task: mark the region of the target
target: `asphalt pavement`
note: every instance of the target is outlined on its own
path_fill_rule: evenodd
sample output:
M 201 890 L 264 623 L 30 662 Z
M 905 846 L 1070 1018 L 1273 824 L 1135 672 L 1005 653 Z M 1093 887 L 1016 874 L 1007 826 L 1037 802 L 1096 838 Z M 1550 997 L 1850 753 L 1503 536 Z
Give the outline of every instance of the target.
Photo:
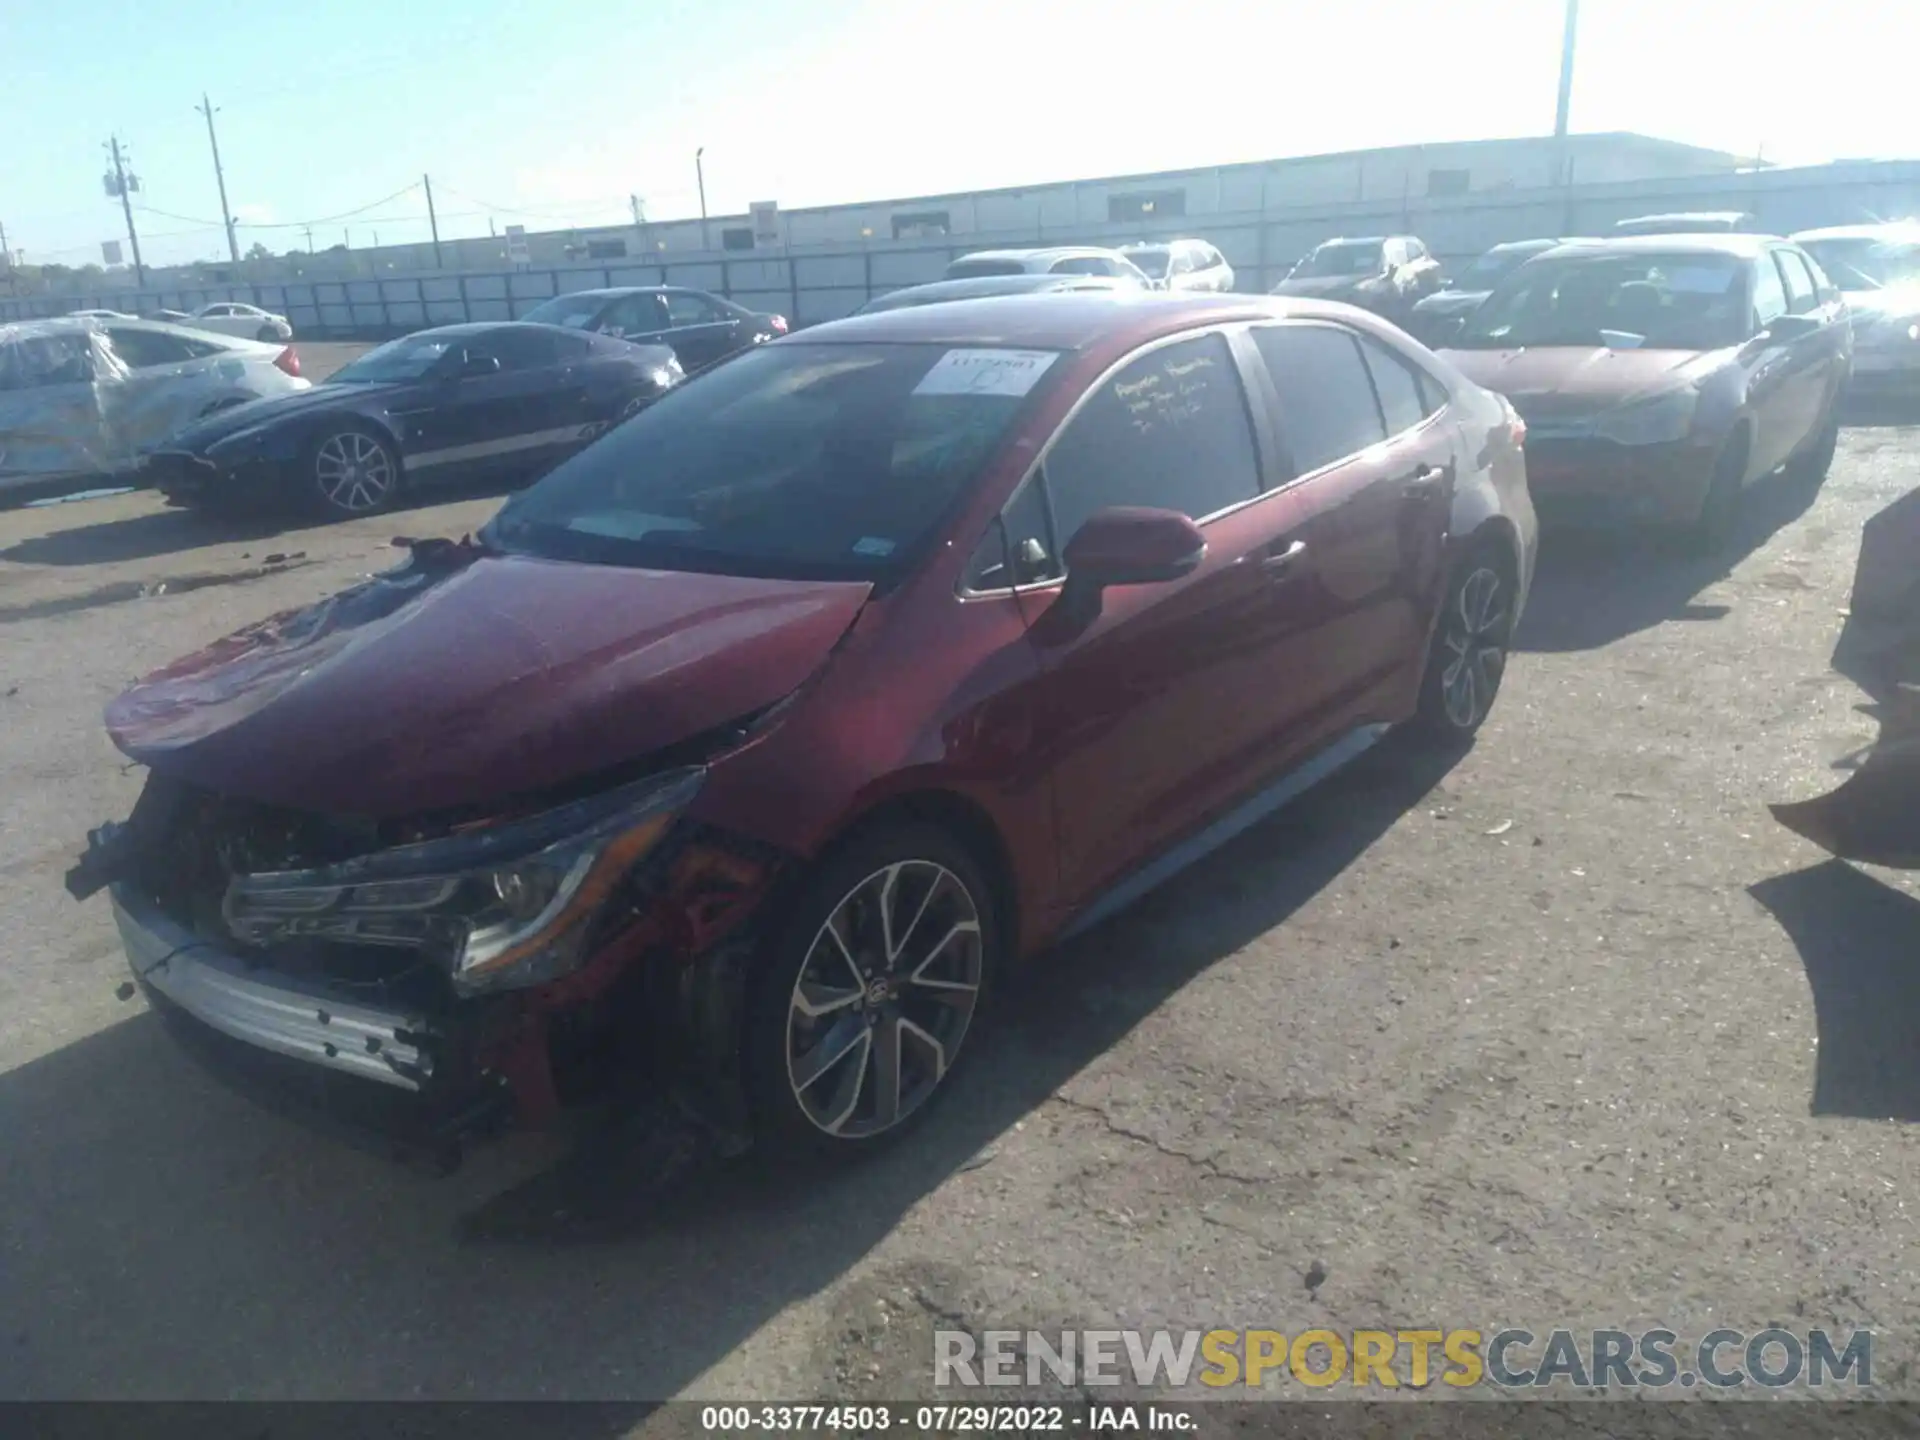
M 104 903 L 74 904 L 59 884 L 89 825 L 124 815 L 138 787 L 102 734 L 100 708 L 133 677 L 265 613 L 308 602 L 396 559 L 390 537 L 468 531 L 498 503 L 486 494 L 345 525 L 221 527 L 138 494 L 0 514 L 0 907 L 9 941 L 0 988 L 0 1397 L 894 1398 L 927 1393 L 934 1326 L 1582 1327 L 1873 1326 L 1881 1391 L 1912 1395 L 1919 1148 L 1920 906 L 1910 879 L 1825 862 L 1763 808 L 1833 787 L 1839 760 L 1874 737 L 1858 691 L 1830 670 L 1863 520 L 1920 480 L 1920 427 L 1853 426 L 1817 496 L 1776 485 L 1754 498 L 1736 555 L 1718 564 L 1617 542 L 1550 545 L 1500 702 L 1476 749 L 1450 768 L 1427 768 L 1390 746 L 1018 980 L 955 1093 L 921 1133 L 877 1161 L 837 1175 L 776 1179 L 714 1165 L 664 1184 L 646 1133 L 514 1137 L 437 1181 L 301 1131 L 213 1084 L 178 1053 L 141 1001 L 117 998 L 126 971 Z

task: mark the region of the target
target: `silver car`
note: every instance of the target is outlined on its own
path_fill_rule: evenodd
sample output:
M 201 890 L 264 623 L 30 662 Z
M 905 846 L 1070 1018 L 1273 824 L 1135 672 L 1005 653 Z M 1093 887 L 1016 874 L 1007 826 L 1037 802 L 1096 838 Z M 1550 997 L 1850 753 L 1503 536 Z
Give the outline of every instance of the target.
M 1100 290 L 1139 290 L 1137 284 L 1119 277 L 1064 274 L 1023 274 L 942 280 L 895 290 L 870 300 L 855 313 L 864 314 L 917 306 L 1007 295 Z
M 1854 339 L 1852 382 L 1857 391 L 1875 390 L 1920 395 L 1920 222 L 1906 221 L 1808 230 L 1790 238 L 1813 258 L 1841 293 L 1850 313 Z
M 1150 288 L 1148 277 L 1132 262 L 1115 250 L 1099 247 L 1077 246 L 977 251 L 957 258 L 948 265 L 943 278 L 960 279 L 1027 274 L 1081 275 L 1106 276 L 1132 282 L 1143 288 Z
M 1168 241 L 1123 246 L 1120 253 L 1144 271 L 1154 288 L 1178 292 L 1229 292 L 1234 288 L 1235 272 L 1222 254 L 1211 243 L 1198 239 L 1177 239 Z
M 130 475 L 139 468 L 141 454 L 202 415 L 249 400 L 308 388 L 292 348 L 131 318 L 102 320 L 67 317 L 0 325 L 0 496 L 59 483 Z

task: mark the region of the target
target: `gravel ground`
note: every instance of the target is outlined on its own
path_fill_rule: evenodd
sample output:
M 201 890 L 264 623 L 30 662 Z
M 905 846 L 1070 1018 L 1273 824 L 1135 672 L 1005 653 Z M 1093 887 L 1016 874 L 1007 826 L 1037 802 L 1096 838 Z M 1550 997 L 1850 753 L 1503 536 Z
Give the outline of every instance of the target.
M 124 814 L 136 790 L 99 728 L 100 707 L 135 674 L 274 608 L 303 603 L 391 560 L 391 534 L 460 533 L 493 508 L 486 496 L 325 528 L 225 533 L 138 494 L 0 515 L 0 899 L 11 938 L 0 1027 L 0 1397 L 895 1397 L 927 1393 L 934 1324 L 1482 1328 L 1873 1326 L 1881 1388 L 1911 1394 L 1920 1247 L 1904 1197 L 1920 1185 L 1908 1122 L 1920 1116 L 1920 910 L 1907 879 L 1825 863 L 1762 808 L 1836 784 L 1835 759 L 1873 738 L 1856 690 L 1829 670 L 1863 520 L 1920 479 L 1920 428 L 1853 426 L 1821 494 L 1757 496 L 1737 560 L 1713 566 L 1618 544 L 1550 547 L 1501 704 L 1476 750 L 1443 774 L 1381 752 L 1012 986 L 963 1086 L 914 1140 L 855 1172 L 780 1185 L 704 1170 L 650 1199 L 645 1145 L 515 1136 L 444 1181 L 415 1176 L 271 1119 L 192 1069 L 138 1002 L 115 999 L 125 971 L 104 904 L 73 905 L 58 881 L 87 826 Z

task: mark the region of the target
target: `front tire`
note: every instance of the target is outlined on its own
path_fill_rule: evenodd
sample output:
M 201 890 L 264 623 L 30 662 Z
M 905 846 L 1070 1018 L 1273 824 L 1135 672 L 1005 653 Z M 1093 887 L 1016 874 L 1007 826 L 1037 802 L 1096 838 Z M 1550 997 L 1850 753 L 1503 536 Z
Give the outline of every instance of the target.
M 1513 564 L 1496 542 L 1477 545 L 1454 569 L 1433 635 L 1412 728 L 1436 747 L 1458 749 L 1470 745 L 1489 714 L 1503 678 L 1510 648 L 1519 595 Z
M 971 853 L 945 830 L 924 821 L 876 826 L 828 855 L 808 880 L 782 928 L 762 953 L 752 983 L 743 1038 L 745 1074 L 756 1133 L 772 1152 L 850 1159 L 885 1146 L 907 1131 L 947 1090 L 984 1005 L 1003 941 L 989 883 Z
M 1730 545 L 1737 526 L 1748 452 L 1746 433 L 1742 430 L 1725 444 L 1716 461 L 1712 478 L 1690 538 L 1695 552 L 1701 555 L 1719 555 Z
M 392 507 L 398 498 L 401 481 L 401 465 L 390 442 L 362 426 L 335 426 L 323 431 L 307 450 L 304 463 L 309 498 L 320 513 L 337 519 L 377 514 Z
M 1830 405 L 1825 423 L 1800 454 L 1794 457 L 1787 466 L 1788 477 L 1795 483 L 1813 486 L 1823 483 L 1829 473 L 1836 455 L 1839 432 L 1838 400 Z

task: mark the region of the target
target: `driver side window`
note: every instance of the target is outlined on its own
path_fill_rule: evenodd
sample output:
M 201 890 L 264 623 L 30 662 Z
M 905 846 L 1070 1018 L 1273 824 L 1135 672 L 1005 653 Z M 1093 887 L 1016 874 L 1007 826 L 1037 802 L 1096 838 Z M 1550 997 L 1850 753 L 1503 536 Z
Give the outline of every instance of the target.
M 1764 254 L 1751 267 L 1753 282 L 1751 317 L 1751 330 L 1756 334 L 1788 311 L 1788 300 L 1780 274 L 1770 255 Z

